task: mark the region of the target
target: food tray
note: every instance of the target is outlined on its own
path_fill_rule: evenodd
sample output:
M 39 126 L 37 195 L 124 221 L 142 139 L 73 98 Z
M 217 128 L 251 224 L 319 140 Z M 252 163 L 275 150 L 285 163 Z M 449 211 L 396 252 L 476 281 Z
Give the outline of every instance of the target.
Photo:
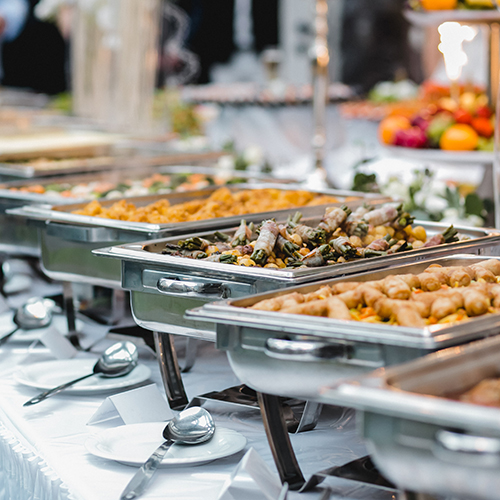
M 327 278 L 335 278 L 403 264 L 412 264 L 417 260 L 427 260 L 455 253 L 466 253 L 486 255 L 493 255 L 499 243 L 499 234 L 494 230 L 470 228 L 456 228 L 462 233 L 471 236 L 471 240 L 411 251 L 393 255 L 366 259 L 317 268 L 279 269 L 238 266 L 176 257 L 157 253 L 168 242 L 176 243 L 180 238 L 176 236 L 161 240 L 128 244 L 96 250 L 95 254 L 115 258 L 122 264 L 122 287 L 131 291 L 132 311 L 138 324 L 147 329 L 169 333 L 174 329 L 178 333 L 215 341 L 214 325 L 191 318 L 183 318 L 183 311 L 222 297 L 231 298 L 294 286 Z M 417 222 L 425 228 L 429 234 L 441 232 L 447 227 L 439 223 Z M 317 217 L 305 218 L 303 222 L 318 220 Z M 197 235 L 203 237 L 212 233 L 205 232 Z M 195 235 L 189 234 L 182 238 Z
M 21 223 L 19 219 L 11 218 L 5 213 L 9 210 L 27 205 L 40 204 L 56 205 L 82 203 L 91 199 L 79 198 L 71 198 L 55 195 L 23 191 L 13 191 L 9 188 L 16 188 L 31 187 L 35 185 L 45 187 L 52 184 L 86 184 L 93 181 L 106 182 L 115 182 L 119 179 L 144 179 L 156 173 L 168 175 L 184 173 L 193 173 L 216 177 L 220 174 L 213 168 L 190 166 L 162 166 L 157 168 L 131 169 L 121 169 L 117 171 L 107 171 L 91 172 L 79 175 L 72 175 L 32 179 L 14 180 L 0 184 L 0 252 L 11 255 L 20 256 L 40 256 L 40 248 L 38 232 L 33 226 Z M 249 174 L 244 172 L 237 172 L 237 179 L 250 179 Z M 251 176 L 252 180 L 259 181 L 269 181 L 269 178 L 259 178 L 259 176 Z
M 106 246 L 189 233 L 201 229 L 223 229 L 238 224 L 241 216 L 224 217 L 191 222 L 155 224 L 125 221 L 75 214 L 70 212 L 83 208 L 86 203 L 75 203 L 64 205 L 30 205 L 9 210 L 8 214 L 20 216 L 29 224 L 36 224 L 40 229 L 40 252 L 43 269 L 48 276 L 57 280 L 87 283 L 115 288 L 119 288 L 121 283 L 120 262 L 96 258 L 90 251 Z M 205 190 L 127 198 L 127 201 L 139 206 L 144 206 L 165 198 L 173 204 L 201 198 L 208 198 L 217 188 L 205 189 Z M 379 201 L 378 195 L 365 197 L 363 193 L 355 193 L 348 191 L 326 190 L 317 192 L 337 196 L 340 205 L 347 199 L 353 196 L 358 204 L 368 200 Z M 265 218 L 276 217 L 286 219 L 288 215 L 296 212 L 297 208 L 272 212 L 244 215 L 248 221 L 260 221 Z M 267 184 L 228 185 L 229 190 L 272 188 L 277 188 L 281 190 L 296 189 L 296 186 L 271 185 Z M 303 213 L 312 213 L 318 207 L 300 207 Z M 101 205 L 108 206 L 121 199 L 103 200 Z
M 15 163 L 0 162 L 0 175 L 4 176 L 22 178 L 38 178 L 50 176 L 81 173 L 130 168 L 143 169 L 154 166 L 188 164 L 211 164 L 225 153 L 218 152 L 155 154 L 143 152 L 129 148 L 120 149 L 116 148 L 115 155 L 97 156 L 86 158 L 69 158 L 57 160 L 37 160 Z
M 358 427 L 365 438 L 373 459 L 380 471 L 402 490 L 442 495 L 447 497 L 492 500 L 500 500 L 500 408 L 483 406 L 446 399 L 449 395 L 463 392 L 485 378 L 499 376 L 500 358 L 500 337 L 495 337 L 475 342 L 465 347 L 453 348 L 387 370 L 379 370 L 350 382 L 323 388 L 321 398 L 322 402 L 346 405 L 359 410 Z
M 343 281 L 367 281 L 381 279 L 389 275 L 409 273 L 419 274 L 433 262 L 444 266 L 469 265 L 485 258 L 471 255 L 457 255 L 435 258 L 430 261 L 394 266 L 381 270 L 363 273 L 348 277 L 322 281 L 278 291 L 207 304 L 200 308 L 187 312 L 187 317 L 216 323 L 217 347 L 227 351 L 232 368 L 241 381 L 259 392 L 305 399 L 318 399 L 321 387 L 331 385 L 342 379 L 350 378 L 376 368 L 404 362 L 443 348 L 461 344 L 500 332 L 500 314 L 493 314 L 452 325 L 434 325 L 421 328 L 337 320 L 321 317 L 245 309 L 259 301 L 295 291 L 309 293 L 325 285 Z

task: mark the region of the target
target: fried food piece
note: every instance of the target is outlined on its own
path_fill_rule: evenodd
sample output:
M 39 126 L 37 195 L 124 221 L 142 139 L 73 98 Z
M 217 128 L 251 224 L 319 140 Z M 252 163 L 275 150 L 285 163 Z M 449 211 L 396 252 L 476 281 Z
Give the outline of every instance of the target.
M 490 406 L 500 406 L 500 378 L 489 378 L 483 380 L 466 392 L 459 396 L 459 400 L 468 403 Z
M 258 302 L 250 307 L 252 309 L 267 311 L 279 311 L 286 303 L 289 307 L 294 303 L 296 304 L 304 302 L 304 295 L 298 292 L 294 292 Z
M 327 304 L 327 316 L 330 318 L 346 320 L 353 320 L 349 310 L 347 306 L 342 300 L 335 296 L 333 296 L 326 299 L 325 301 Z
M 300 314 L 314 316 L 328 316 L 328 304 L 327 300 L 315 300 L 305 303 L 299 304 L 281 309 L 282 314 L 283 313 Z
M 492 283 L 496 283 L 496 277 L 494 273 L 489 269 L 485 267 L 478 264 L 474 264 L 468 267 L 474 272 L 474 279 L 477 280 L 481 279 L 487 282 Z
M 490 306 L 490 300 L 488 296 L 482 291 L 476 288 L 466 288 L 458 289 L 462 295 L 464 302 L 464 306 L 466 311 L 469 316 L 477 316 L 487 313 Z
M 385 318 L 395 317 L 399 325 L 404 326 L 424 326 L 425 322 L 420 313 L 417 306 L 405 300 L 400 300 L 384 298 L 380 298 L 373 304 L 373 308 L 380 317 Z
M 500 276 L 500 261 L 496 259 L 488 259 L 475 264 L 476 266 L 480 266 L 490 271 L 496 276 Z
M 324 286 L 319 289 L 313 292 L 304 295 L 304 302 L 308 302 L 319 299 L 323 299 L 332 295 L 332 291 L 330 287 L 328 286 Z
M 341 294 L 345 292 L 351 291 L 356 289 L 360 284 L 359 282 L 339 282 L 341 283 L 336 283 L 330 286 L 333 294 L 338 295 L 336 294 Z
M 382 280 L 382 291 L 390 298 L 404 300 L 410 298 L 411 294 L 411 289 L 409 285 L 398 276 L 388 276 Z
M 473 278 L 475 274 L 466 267 L 458 266 L 443 267 L 439 267 L 432 265 L 423 272 L 430 273 L 435 273 L 439 275 L 439 276 L 444 275 L 445 277 L 445 283 L 450 286 L 468 286 Z
M 420 283 L 420 287 L 423 291 L 427 291 L 431 292 L 441 289 L 442 285 L 446 284 L 447 280 L 446 275 L 443 273 L 435 271 L 436 272 L 425 272 L 417 275 Z

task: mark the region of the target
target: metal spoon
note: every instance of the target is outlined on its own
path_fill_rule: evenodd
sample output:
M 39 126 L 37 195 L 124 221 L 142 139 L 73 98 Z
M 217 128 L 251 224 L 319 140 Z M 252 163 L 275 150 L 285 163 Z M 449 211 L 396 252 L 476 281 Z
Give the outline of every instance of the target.
M 36 404 L 68 388 L 78 382 L 95 375 L 99 374 L 105 377 L 118 377 L 123 376 L 131 372 L 137 365 L 138 356 L 136 344 L 128 342 L 119 342 L 114 344 L 104 351 L 102 355 L 95 364 L 92 373 L 86 375 L 73 380 L 46 391 L 27 401 L 23 406 L 28 406 Z
M 4 343 L 15 333 L 20 329 L 25 330 L 29 330 L 36 329 L 48 326 L 52 320 L 52 312 L 56 306 L 55 302 L 53 300 L 39 297 L 34 297 L 27 300 L 25 304 L 16 310 L 13 320 L 17 326 L 11 331 L 2 337 L 0 339 L 0 346 Z
M 158 447 L 132 478 L 121 495 L 120 500 L 133 500 L 143 493 L 161 462 L 167 451 L 173 443 L 178 443 L 188 445 L 199 444 L 208 441 L 213 437 L 215 430 L 215 424 L 212 417 L 209 412 L 200 407 L 191 407 L 182 411 L 168 423 L 163 432 L 163 437 L 167 440 Z

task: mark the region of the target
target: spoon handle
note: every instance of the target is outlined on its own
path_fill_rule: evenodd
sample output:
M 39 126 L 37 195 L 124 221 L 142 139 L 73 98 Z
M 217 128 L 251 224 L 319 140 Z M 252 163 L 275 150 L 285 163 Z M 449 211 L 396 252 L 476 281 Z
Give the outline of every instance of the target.
M 140 468 L 132 478 L 125 488 L 119 500 L 132 500 L 142 495 L 170 446 L 173 444 L 173 440 L 167 440 L 159 446 L 144 464 Z
M 16 326 L 13 330 L 8 333 L 0 338 L 0 346 L 4 344 L 13 334 L 17 332 L 20 328 L 19 326 Z
M 47 398 L 56 394 L 73 385 L 78 382 L 95 375 L 95 373 L 91 373 L 73 380 L 41 393 L 24 403 L 23 406 L 30 406 L 39 403 Z

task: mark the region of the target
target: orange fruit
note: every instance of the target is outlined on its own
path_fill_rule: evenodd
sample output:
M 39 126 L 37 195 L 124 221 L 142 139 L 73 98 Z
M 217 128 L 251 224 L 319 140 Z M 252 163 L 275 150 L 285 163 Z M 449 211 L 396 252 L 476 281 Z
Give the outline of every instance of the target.
M 380 123 L 378 128 L 378 132 L 379 138 L 381 142 L 388 145 L 393 144 L 396 132 L 400 130 L 409 129 L 411 126 L 411 122 L 407 117 L 398 115 L 390 116 L 383 119 Z
M 421 5 L 423 9 L 430 10 L 451 10 L 457 7 L 458 0 L 421 0 Z
M 479 137 L 476 131 L 470 126 L 466 124 L 459 124 L 461 123 L 450 126 L 442 135 L 439 142 L 440 148 L 444 150 L 457 151 L 470 151 L 475 149 L 478 145 Z

